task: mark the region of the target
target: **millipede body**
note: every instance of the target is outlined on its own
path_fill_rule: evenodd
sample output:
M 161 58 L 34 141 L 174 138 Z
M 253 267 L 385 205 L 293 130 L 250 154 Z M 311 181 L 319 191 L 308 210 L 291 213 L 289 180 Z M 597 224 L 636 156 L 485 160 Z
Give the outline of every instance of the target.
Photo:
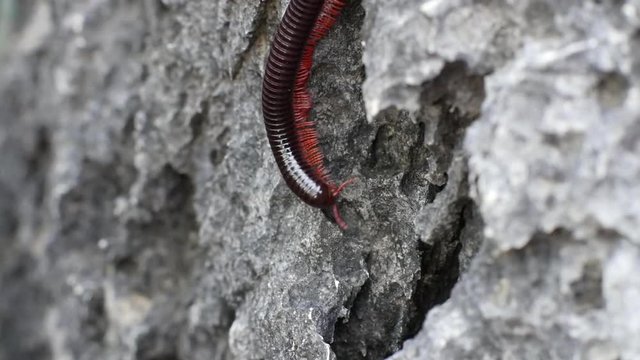
M 318 43 L 335 23 L 347 0 L 291 0 L 279 25 L 269 52 L 263 81 L 262 100 L 263 117 L 269 142 L 277 164 L 289 188 L 301 199 L 308 204 L 320 208 L 331 208 L 336 221 L 341 228 L 346 229 L 347 225 L 340 216 L 336 201 L 340 193 L 350 180 L 338 186 L 331 180 L 328 172 L 324 165 L 324 157 L 320 147 L 315 122 L 309 118 L 312 102 L 308 89 L 314 51 Z

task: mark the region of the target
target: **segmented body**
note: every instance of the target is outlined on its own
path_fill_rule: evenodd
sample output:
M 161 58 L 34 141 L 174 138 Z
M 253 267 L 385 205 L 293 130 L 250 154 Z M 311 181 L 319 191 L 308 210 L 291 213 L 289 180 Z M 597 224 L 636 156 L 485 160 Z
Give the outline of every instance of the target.
M 322 208 L 332 208 L 337 223 L 343 228 L 347 227 L 346 223 L 342 220 L 337 209 L 336 200 L 340 192 L 350 181 L 337 186 L 332 182 L 324 164 L 324 157 L 319 145 L 318 136 L 314 121 L 309 119 L 312 102 L 307 87 L 311 71 L 313 54 L 316 46 L 335 22 L 347 0 L 291 0 L 287 8 L 275 35 L 267 61 L 263 83 L 262 102 L 264 120 L 269 142 L 278 166 L 289 188 L 300 198 L 309 205 Z

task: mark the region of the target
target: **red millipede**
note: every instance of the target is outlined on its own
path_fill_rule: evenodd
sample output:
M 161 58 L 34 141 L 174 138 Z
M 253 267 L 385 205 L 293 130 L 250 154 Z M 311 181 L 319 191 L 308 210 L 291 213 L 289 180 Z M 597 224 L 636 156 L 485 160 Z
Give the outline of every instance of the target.
M 316 46 L 334 24 L 342 9 L 346 5 L 346 0 L 291 0 L 277 30 L 267 59 L 262 91 L 262 106 L 264 121 L 269 143 L 280 171 L 290 189 L 304 202 L 315 207 L 331 209 L 336 223 L 343 229 L 347 228 L 346 222 L 341 218 L 337 205 L 337 199 L 340 193 L 353 179 L 347 181 L 338 186 L 331 180 L 328 172 L 324 165 L 324 157 L 319 145 L 318 134 L 314 121 L 309 119 L 312 101 L 307 87 L 311 71 L 313 56 Z

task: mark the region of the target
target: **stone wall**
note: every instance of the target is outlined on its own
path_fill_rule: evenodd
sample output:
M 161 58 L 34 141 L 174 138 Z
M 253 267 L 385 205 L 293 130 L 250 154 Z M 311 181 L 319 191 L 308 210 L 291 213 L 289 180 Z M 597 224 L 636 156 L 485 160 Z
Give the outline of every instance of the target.
M 299 201 L 281 180 L 267 143 L 260 110 L 261 77 L 268 46 L 287 1 L 179 0 L 0 0 L 0 46 L 0 360 L 134 359 L 141 360 L 284 359 L 640 359 L 640 212 L 640 1 L 553 0 L 351 0 L 337 25 L 317 49 L 310 88 L 327 165 L 336 180 L 359 179 L 345 191 L 340 206 L 351 229 L 343 233 L 326 214 Z

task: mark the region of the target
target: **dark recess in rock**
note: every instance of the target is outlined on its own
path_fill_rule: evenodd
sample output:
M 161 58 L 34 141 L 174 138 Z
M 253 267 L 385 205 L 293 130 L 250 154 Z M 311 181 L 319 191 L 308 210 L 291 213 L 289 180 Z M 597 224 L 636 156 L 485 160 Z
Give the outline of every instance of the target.
M 370 156 L 363 169 L 369 177 L 401 175 L 400 189 L 415 206 L 434 203 L 441 192 L 447 190 L 448 174 L 455 156 L 462 156 L 460 151 L 466 128 L 479 116 L 484 90 L 482 77 L 471 73 L 463 63 L 453 63 L 446 66 L 439 77 L 423 86 L 422 109 L 413 115 L 405 111 L 385 110 L 377 120 L 383 123 L 378 129 L 370 148 Z M 457 189 L 452 199 L 447 195 L 444 201 L 447 213 L 431 231 L 429 239 L 415 241 L 415 249 L 408 255 L 414 258 L 417 274 L 410 298 L 403 297 L 401 288 L 394 289 L 393 282 L 386 291 L 373 295 L 372 285 L 381 280 L 368 281 L 361 288 L 350 309 L 349 318 L 337 323 L 332 347 L 338 359 L 382 359 L 399 349 L 403 341 L 414 336 L 420 329 L 429 309 L 446 301 L 461 272 L 460 252 L 464 245 L 461 237 L 468 219 L 478 214 L 471 209 L 475 206 L 469 196 L 465 170 L 452 186 Z M 384 255 L 368 256 L 368 269 L 372 279 L 389 276 L 371 266 L 372 261 L 384 261 Z
M 596 261 L 588 261 L 583 267 L 582 277 L 578 280 L 572 283 L 571 286 L 576 304 L 586 310 L 601 308 L 604 306 L 604 301 L 602 291 L 602 267 L 600 263 Z

